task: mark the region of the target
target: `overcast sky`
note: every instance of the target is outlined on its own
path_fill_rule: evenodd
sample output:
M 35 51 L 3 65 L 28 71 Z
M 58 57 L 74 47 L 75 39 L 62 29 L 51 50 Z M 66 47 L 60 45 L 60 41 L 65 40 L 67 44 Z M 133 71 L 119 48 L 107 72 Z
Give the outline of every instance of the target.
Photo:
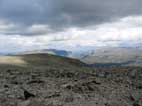
M 54 48 L 59 49 L 76 50 L 81 48 L 86 49 L 90 47 L 94 48 L 100 46 L 141 46 L 142 38 L 142 0 L 0 0 L 0 52 L 5 52 L 26 50 Z

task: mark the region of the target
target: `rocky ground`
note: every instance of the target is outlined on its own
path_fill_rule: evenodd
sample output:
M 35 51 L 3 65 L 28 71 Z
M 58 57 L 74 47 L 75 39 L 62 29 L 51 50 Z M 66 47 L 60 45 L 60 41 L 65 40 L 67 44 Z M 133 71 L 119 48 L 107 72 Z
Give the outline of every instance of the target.
M 94 68 L 90 69 L 86 68 L 77 68 L 71 69 L 67 67 L 63 68 L 47 67 L 21 67 L 15 66 L 1 65 L 0 68 L 0 106 L 142 106 L 142 68 L 138 68 L 134 67 L 134 68 L 129 67 L 123 68 L 118 67 L 114 68 L 108 68 L 107 69 L 101 68 Z

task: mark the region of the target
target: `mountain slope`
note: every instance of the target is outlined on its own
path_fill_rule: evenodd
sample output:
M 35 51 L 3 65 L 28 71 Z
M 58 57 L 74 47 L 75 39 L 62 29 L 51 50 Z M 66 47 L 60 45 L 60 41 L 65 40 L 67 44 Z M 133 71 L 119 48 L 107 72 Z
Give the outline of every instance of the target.
M 83 55 L 82 60 L 86 63 L 94 65 L 92 64 L 96 65 L 94 64 L 99 65 L 100 63 L 100 66 L 106 65 L 107 66 L 115 65 L 120 66 L 142 66 L 142 49 L 140 48 L 127 48 L 115 47 L 111 48 L 113 47 L 109 48 L 99 48 L 94 51 L 92 51 L 84 56 Z
M 63 66 L 61 67 L 66 66 L 87 66 L 87 65 L 79 60 L 71 58 L 63 57 L 55 55 L 44 53 L 39 53 L 37 54 L 31 54 L 21 55 L 21 56 L 25 62 L 26 61 L 28 64 L 32 65 L 45 66 L 43 65 L 48 66 L 61 66 L 59 67 Z
M 64 57 L 54 55 L 45 53 L 38 53 L 34 54 L 25 54 L 21 55 L 5 56 L 0 56 L 0 64 L 7 64 L 20 65 L 33 66 L 37 67 L 38 66 L 43 66 L 62 67 L 60 66 L 64 67 L 77 66 L 81 67 L 82 66 L 87 66 L 86 64 L 76 59 Z

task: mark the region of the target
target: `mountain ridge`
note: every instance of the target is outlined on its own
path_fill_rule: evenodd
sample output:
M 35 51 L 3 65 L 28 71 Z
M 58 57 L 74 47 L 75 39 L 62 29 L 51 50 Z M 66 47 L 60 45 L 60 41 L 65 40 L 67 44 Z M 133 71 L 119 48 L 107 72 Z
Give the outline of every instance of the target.
M 66 66 L 64 67 L 71 66 L 79 66 L 79 67 L 83 66 L 87 66 L 88 65 L 84 63 L 77 59 L 73 58 L 65 57 L 51 54 L 45 53 L 30 53 L 26 54 L 12 55 L 4 56 L 0 56 L 0 64 L 9 64 L 22 65 L 43 66 L 59 66 L 57 67 L 63 66 L 61 67 Z
M 100 63 L 100 66 L 102 66 L 106 64 L 106 66 L 118 66 L 116 65 L 121 66 L 142 66 L 142 48 L 138 48 L 124 47 L 114 47 L 110 48 L 98 48 L 95 50 L 93 50 L 89 52 L 84 54 L 80 59 L 84 62 L 93 66 L 95 66 L 95 63 L 97 67 Z

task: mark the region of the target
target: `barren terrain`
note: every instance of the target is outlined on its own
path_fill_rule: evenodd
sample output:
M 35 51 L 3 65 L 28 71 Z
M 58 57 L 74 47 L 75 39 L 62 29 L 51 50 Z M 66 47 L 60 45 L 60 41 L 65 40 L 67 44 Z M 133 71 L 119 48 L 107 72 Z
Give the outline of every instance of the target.
M 31 54 L 27 55 L 17 56 L 4 57 L 0 57 L 0 106 L 142 106 L 142 68 L 138 67 L 118 67 L 106 68 L 90 68 L 85 64 L 75 59 L 71 59 L 52 55 L 44 54 Z

